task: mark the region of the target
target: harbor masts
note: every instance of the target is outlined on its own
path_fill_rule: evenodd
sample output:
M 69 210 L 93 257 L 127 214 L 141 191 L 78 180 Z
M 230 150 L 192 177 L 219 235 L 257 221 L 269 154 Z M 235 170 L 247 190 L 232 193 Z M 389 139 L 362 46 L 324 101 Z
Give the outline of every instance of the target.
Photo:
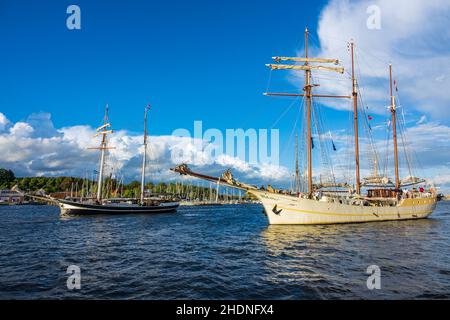
M 351 49 L 351 53 L 352 75 L 352 92 L 353 100 L 354 122 L 355 148 L 355 166 L 356 174 L 355 178 L 356 194 L 360 194 L 360 173 L 359 152 L 359 148 L 358 125 L 358 102 L 357 83 L 355 75 L 354 58 L 354 43 L 352 42 L 350 43 Z
M 392 117 L 393 134 L 394 154 L 395 178 L 395 187 L 396 191 L 398 191 L 400 187 L 399 175 L 398 162 L 398 150 L 397 143 L 396 112 L 395 97 L 393 93 L 392 65 L 390 63 L 389 67 L 390 81 L 390 92 L 391 106 L 390 106 Z
M 147 118 L 148 110 L 150 109 L 150 105 L 145 106 L 144 117 L 144 127 L 143 148 L 144 148 L 143 153 L 142 165 L 141 174 L 141 187 L 140 200 L 141 206 L 144 202 L 145 192 L 145 172 L 146 166 L 147 146 Z

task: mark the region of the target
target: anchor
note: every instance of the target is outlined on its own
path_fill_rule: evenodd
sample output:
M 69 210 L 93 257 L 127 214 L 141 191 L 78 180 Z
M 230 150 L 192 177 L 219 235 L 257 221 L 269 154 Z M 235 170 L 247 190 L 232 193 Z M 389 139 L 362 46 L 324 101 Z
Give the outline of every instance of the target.
M 276 203 L 272 210 L 272 212 L 278 215 L 281 213 L 282 209 L 277 210 L 277 206 Z

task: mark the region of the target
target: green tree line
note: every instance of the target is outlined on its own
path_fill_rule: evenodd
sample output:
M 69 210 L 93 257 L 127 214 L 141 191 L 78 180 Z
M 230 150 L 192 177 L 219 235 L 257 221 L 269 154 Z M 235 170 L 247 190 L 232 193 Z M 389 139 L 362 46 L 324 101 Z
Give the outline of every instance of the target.
M 37 191 L 42 189 L 48 194 L 60 192 L 72 193 L 74 195 L 95 195 L 97 191 L 96 182 L 78 177 L 60 176 L 62 177 L 15 177 L 14 173 L 10 170 L 0 168 L 0 189 L 11 189 L 16 184 L 20 190 L 27 192 Z M 145 190 L 154 193 L 164 193 L 175 194 L 187 199 L 199 199 L 204 200 L 215 199 L 217 191 L 215 184 L 208 187 L 197 185 L 176 183 L 174 182 L 167 183 L 163 182 L 154 183 L 149 181 L 145 186 Z M 106 178 L 105 183 L 103 188 L 105 193 L 104 196 L 139 197 L 141 187 L 139 181 L 133 181 L 129 183 L 122 183 L 116 179 Z M 222 188 L 219 194 L 219 199 L 230 198 L 237 198 L 238 194 L 230 190 L 227 195 Z M 247 196 L 242 195 L 242 198 L 247 198 Z

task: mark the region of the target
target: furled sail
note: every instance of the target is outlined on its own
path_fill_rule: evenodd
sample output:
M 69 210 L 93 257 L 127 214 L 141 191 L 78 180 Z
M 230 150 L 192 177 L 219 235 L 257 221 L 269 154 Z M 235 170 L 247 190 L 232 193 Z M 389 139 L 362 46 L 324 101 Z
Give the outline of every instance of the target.
M 266 64 L 267 67 L 269 67 L 273 70 L 283 69 L 302 70 L 310 71 L 313 70 L 321 70 L 332 71 L 340 73 L 344 73 L 344 68 L 342 67 L 329 67 L 325 66 L 305 65 L 295 65 L 275 64 Z

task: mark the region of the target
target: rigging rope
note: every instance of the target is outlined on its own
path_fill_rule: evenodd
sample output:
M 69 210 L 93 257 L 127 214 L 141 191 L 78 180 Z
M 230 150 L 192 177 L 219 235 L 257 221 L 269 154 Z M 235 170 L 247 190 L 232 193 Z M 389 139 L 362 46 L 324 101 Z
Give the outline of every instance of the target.
M 361 113 L 364 118 L 363 122 L 365 131 L 369 142 L 370 149 L 366 150 L 368 157 L 372 160 L 373 170 L 374 168 L 374 173 L 379 171 L 379 158 L 377 150 L 374 141 L 372 133 L 372 129 L 369 122 L 369 115 L 366 110 L 369 110 L 369 106 L 365 103 L 362 90 L 360 90 L 361 86 L 360 85 L 362 77 L 361 74 L 361 68 L 359 62 L 359 53 L 355 49 L 355 54 L 356 70 L 358 82 L 357 90 L 360 103 L 360 109 L 359 107 Z
M 299 116 L 301 111 L 303 107 L 304 98 L 303 98 L 297 113 L 295 117 L 295 121 L 293 127 L 289 136 L 288 142 L 287 143 L 284 147 L 282 152 L 284 155 L 287 150 L 287 147 L 290 146 L 295 129 L 296 131 L 298 120 L 299 120 Z
M 273 129 L 278 123 L 286 114 L 297 101 L 298 99 L 299 101 L 299 97 L 296 97 L 282 113 L 271 126 L 270 129 Z
M 328 150 L 325 145 L 325 143 L 322 138 L 322 132 L 324 132 L 324 126 L 323 119 L 319 110 L 318 104 L 316 103 L 315 99 L 312 99 L 312 104 L 313 108 L 312 112 L 314 117 L 315 125 L 316 130 L 319 143 L 319 147 L 322 159 L 322 163 L 325 170 L 323 171 L 328 170 L 328 178 L 329 178 L 328 182 L 332 183 L 336 183 L 336 180 L 334 174 L 331 158 L 329 155 Z

